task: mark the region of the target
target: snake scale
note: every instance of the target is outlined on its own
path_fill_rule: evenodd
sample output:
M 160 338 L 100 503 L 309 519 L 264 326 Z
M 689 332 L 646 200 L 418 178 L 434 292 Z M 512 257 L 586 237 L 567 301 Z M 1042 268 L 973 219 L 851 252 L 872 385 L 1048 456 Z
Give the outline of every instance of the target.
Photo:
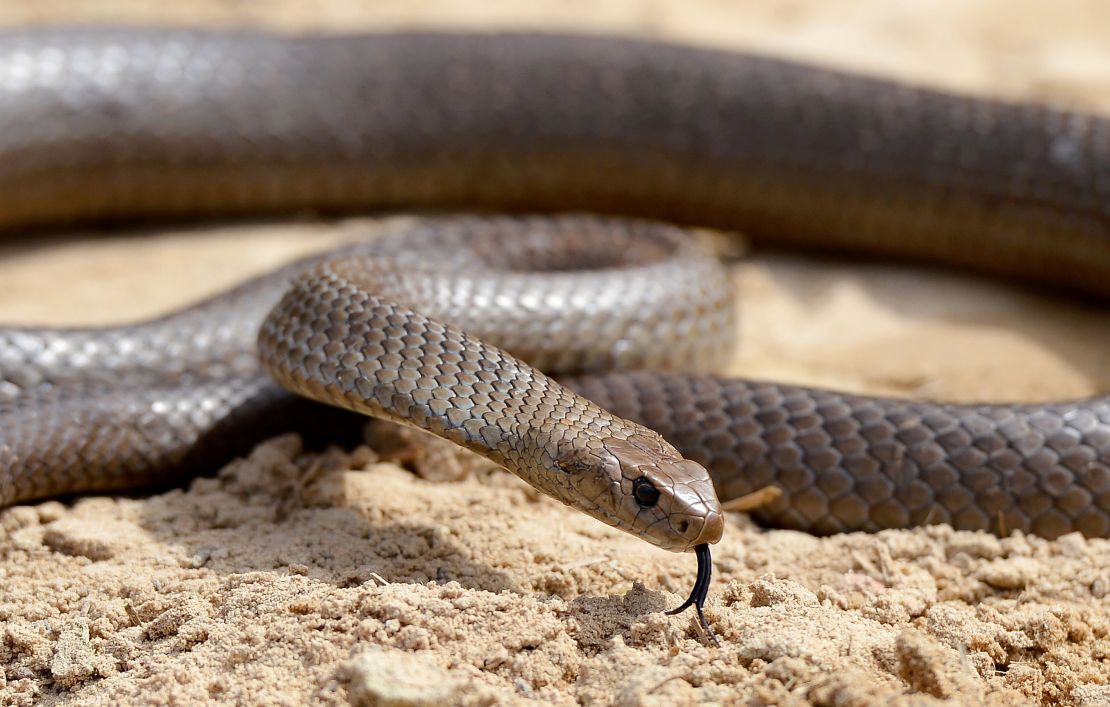
M 719 502 L 774 484 L 783 495 L 755 513 L 764 522 L 822 533 L 945 522 L 962 529 L 1110 536 L 1110 397 L 1029 405 L 957 405 L 857 396 L 776 384 L 722 379 L 708 372 L 732 343 L 728 278 L 670 222 L 741 231 L 756 245 L 949 265 L 1104 299 L 1110 296 L 1110 121 L 1093 115 L 951 95 L 764 58 L 627 38 L 518 34 L 397 33 L 366 36 L 284 36 L 245 32 L 57 27 L 0 34 L 0 229 L 13 234 L 58 227 L 312 211 L 465 209 L 474 212 L 565 212 L 557 217 L 433 216 L 416 220 L 396 235 L 294 265 L 164 318 L 112 330 L 0 328 L 0 506 L 59 494 L 138 487 L 185 477 L 240 452 L 264 434 L 341 419 L 288 392 L 414 424 L 485 454 L 552 496 L 669 550 L 707 548 L 724 529 Z M 603 373 L 612 365 L 661 370 Z

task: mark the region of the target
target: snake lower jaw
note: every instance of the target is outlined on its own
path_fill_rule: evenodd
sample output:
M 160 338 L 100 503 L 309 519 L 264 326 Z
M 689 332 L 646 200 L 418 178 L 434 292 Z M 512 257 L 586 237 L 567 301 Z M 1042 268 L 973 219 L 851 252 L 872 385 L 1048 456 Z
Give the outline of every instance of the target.
M 681 534 L 686 538 L 685 544 L 666 548 L 677 552 L 691 552 L 696 550 L 699 546 L 716 544 L 722 539 L 725 525 L 723 514 L 711 511 L 703 518 L 699 529 L 692 533 L 688 529 Z
M 716 512 L 711 512 L 703 518 L 697 518 L 693 521 L 687 520 L 680 521 L 683 527 L 677 528 L 675 534 L 668 538 L 652 537 L 633 528 L 618 527 L 664 550 L 679 553 L 693 552 L 700 546 L 706 546 L 718 543 L 723 537 L 725 523 L 723 514 Z M 695 522 L 699 522 L 700 526 L 691 531 L 690 526 Z

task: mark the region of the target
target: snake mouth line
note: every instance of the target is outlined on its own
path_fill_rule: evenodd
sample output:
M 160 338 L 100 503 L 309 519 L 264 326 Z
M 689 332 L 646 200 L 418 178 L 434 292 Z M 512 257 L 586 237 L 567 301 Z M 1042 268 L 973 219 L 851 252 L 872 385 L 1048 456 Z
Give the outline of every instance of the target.
M 705 634 L 719 648 L 720 643 L 704 615 L 704 607 L 712 577 L 712 563 L 711 552 L 709 544 L 702 543 L 694 547 L 698 565 L 696 580 L 690 595 L 678 608 L 664 612 L 668 615 L 676 615 L 681 613 L 691 606 L 695 609 L 699 623 Z

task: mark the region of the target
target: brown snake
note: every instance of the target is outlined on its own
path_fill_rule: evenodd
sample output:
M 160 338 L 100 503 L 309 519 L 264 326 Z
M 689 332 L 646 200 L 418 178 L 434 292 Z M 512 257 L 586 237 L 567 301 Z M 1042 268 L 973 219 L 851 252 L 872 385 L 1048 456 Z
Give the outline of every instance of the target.
M 576 217 L 536 219 L 449 217 L 419 221 L 399 235 L 332 258 L 299 264 L 164 319 L 113 330 L 0 329 L 0 506 L 64 493 L 146 486 L 208 468 L 267 434 L 320 421 L 323 415 L 272 384 L 254 355 L 258 326 L 262 366 L 285 386 L 311 398 L 418 425 L 499 461 L 546 493 L 666 549 L 686 550 L 719 540 L 723 526 L 718 503 L 773 483 L 784 493 L 756 516 L 771 523 L 823 533 L 945 522 L 959 528 L 1110 535 L 1110 397 L 1036 405 L 951 405 L 864 397 L 678 372 L 607 373 L 564 379 L 585 400 L 482 338 L 549 371 L 590 371 L 615 365 L 710 368 L 730 341 L 728 280 L 671 227 Z M 394 207 L 594 212 L 638 216 L 742 231 L 756 244 L 943 264 L 1020 279 L 1102 299 L 1110 296 L 1110 122 L 1100 117 L 949 95 L 767 59 L 628 39 L 529 35 L 404 34 L 356 37 L 302 37 L 159 30 L 66 29 L 0 35 L 0 225 L 4 230 L 304 210 L 331 212 Z M 570 307 L 574 316 L 540 330 L 549 313 Z

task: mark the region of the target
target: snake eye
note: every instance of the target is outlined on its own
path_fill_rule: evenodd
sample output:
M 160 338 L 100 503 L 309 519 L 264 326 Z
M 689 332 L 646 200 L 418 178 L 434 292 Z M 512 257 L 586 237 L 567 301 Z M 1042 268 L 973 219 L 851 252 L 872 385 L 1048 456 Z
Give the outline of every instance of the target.
M 645 477 L 640 477 L 633 482 L 633 495 L 639 505 L 646 508 L 655 506 L 659 499 L 660 493 L 658 489 Z

